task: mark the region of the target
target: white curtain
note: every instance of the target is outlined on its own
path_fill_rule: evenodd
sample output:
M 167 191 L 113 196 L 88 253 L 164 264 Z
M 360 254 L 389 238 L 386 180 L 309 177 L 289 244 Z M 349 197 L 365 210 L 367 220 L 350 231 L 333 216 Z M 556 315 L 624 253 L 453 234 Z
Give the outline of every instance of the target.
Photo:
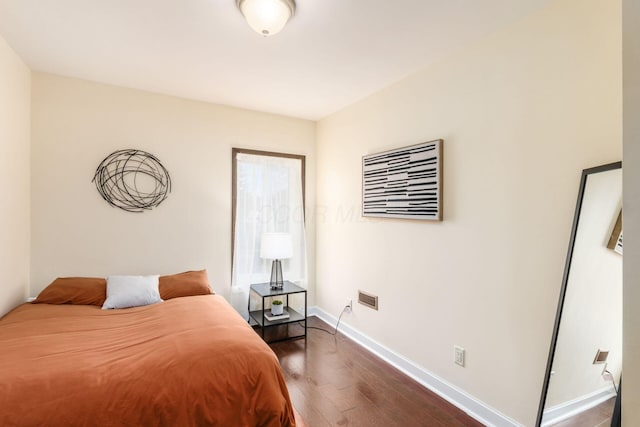
M 282 232 L 291 234 L 293 245 L 293 257 L 282 261 L 284 279 L 306 288 L 307 282 L 307 262 L 301 170 L 301 159 L 244 154 L 238 153 L 236 159 L 236 209 L 231 297 L 231 303 L 240 314 L 248 318 L 248 301 L 250 284 L 268 282 L 270 278 L 271 261 L 260 258 L 260 244 L 262 234 L 266 232 Z

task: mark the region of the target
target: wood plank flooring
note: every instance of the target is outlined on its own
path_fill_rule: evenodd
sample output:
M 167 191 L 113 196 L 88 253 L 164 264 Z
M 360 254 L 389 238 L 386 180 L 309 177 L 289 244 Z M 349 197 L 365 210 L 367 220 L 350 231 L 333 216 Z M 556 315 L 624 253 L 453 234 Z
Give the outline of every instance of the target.
M 560 422 L 553 425 L 553 427 L 606 427 L 610 426 L 615 404 L 615 397 L 612 398 L 594 407 L 575 416 Z
M 284 371 L 290 395 L 294 405 L 309 427 L 344 426 L 401 426 L 406 427 L 419 426 L 440 427 L 483 426 L 454 406 L 419 384 L 338 332 L 336 337 L 315 329 L 309 329 L 307 339 L 272 343 L 271 347 L 277 355 Z M 309 325 L 331 330 L 334 328 L 311 316 Z

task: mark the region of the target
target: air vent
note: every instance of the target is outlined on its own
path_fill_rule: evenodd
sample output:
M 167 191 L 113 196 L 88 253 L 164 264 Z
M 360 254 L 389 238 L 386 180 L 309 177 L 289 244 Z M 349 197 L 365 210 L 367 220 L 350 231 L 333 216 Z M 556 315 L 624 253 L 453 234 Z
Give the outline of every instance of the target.
M 605 363 L 608 357 L 609 352 L 608 350 L 604 350 L 598 349 L 596 355 L 594 359 L 593 364 L 600 364 Z
M 363 291 L 359 290 L 358 293 L 358 301 L 359 303 L 375 310 L 378 310 L 378 296 L 375 296 Z

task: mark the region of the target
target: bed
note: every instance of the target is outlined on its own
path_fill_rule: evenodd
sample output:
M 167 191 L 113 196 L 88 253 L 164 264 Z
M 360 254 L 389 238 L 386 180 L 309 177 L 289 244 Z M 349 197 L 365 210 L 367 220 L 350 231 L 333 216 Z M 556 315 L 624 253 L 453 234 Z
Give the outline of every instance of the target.
M 118 310 L 103 310 L 96 304 L 23 304 L 0 319 L 0 426 L 40 426 L 49 425 L 84 426 L 295 426 L 293 410 L 280 366 L 275 354 L 220 295 L 197 295 L 172 298 L 156 304 Z

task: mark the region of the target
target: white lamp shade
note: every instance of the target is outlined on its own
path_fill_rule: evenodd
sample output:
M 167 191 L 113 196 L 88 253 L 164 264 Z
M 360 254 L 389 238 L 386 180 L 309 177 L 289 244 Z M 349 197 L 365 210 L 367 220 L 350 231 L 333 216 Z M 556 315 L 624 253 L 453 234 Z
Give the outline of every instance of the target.
M 260 248 L 260 257 L 262 258 L 275 260 L 276 259 L 280 260 L 283 259 L 291 258 L 293 254 L 293 251 L 291 235 L 287 233 L 263 233 Z
M 273 35 L 281 31 L 294 12 L 295 8 L 295 3 L 290 0 L 238 0 L 238 5 L 247 22 L 252 29 L 263 36 L 268 36 Z

